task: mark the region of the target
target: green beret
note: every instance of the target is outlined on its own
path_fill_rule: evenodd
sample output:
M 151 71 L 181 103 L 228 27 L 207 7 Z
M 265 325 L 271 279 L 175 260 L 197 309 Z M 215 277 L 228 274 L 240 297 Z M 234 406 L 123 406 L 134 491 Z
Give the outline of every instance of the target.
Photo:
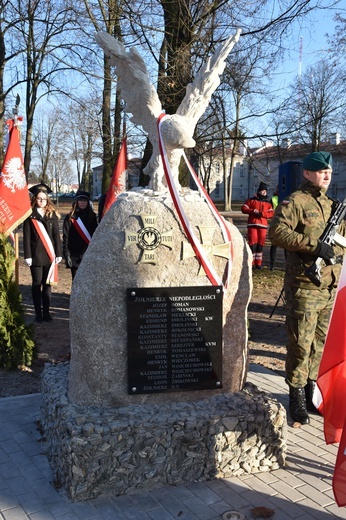
M 332 156 L 329 152 L 321 151 L 317 151 L 319 152 L 314 152 L 305 157 L 303 161 L 303 169 L 310 171 L 317 171 L 332 168 Z

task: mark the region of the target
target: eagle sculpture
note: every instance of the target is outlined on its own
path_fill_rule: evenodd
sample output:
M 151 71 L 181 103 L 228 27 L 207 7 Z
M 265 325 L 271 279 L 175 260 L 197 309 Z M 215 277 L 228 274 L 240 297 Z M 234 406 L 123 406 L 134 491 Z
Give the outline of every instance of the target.
M 144 171 L 150 178 L 149 188 L 158 191 L 167 191 L 167 186 L 160 152 L 157 122 L 163 110 L 155 88 L 152 84 L 145 64 L 141 56 L 134 46 L 127 51 L 124 45 L 106 32 L 100 32 L 95 35 L 96 41 L 110 60 L 110 64 L 114 66 L 118 79 L 118 86 L 121 91 L 121 97 L 126 102 L 125 112 L 132 114 L 131 121 L 135 124 L 141 125 L 147 133 L 153 148 L 152 156 Z M 174 181 L 178 186 L 178 168 L 184 149 L 195 147 L 193 136 L 196 124 L 207 108 L 213 93 L 220 84 L 220 77 L 224 70 L 227 57 L 240 36 L 241 29 L 238 29 L 236 33 L 218 46 L 213 55 L 206 62 L 196 75 L 192 83 L 187 85 L 185 96 L 176 113 L 165 117 L 160 125 L 161 133 Z

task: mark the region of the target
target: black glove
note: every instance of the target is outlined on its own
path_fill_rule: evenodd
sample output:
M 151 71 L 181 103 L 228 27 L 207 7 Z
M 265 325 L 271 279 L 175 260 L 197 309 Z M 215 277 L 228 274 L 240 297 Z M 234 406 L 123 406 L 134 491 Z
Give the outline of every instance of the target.
M 72 262 L 70 254 L 66 254 L 65 257 L 66 268 L 69 269 L 73 268 L 72 267 Z
M 317 247 L 314 252 L 317 256 L 328 262 L 335 256 L 333 247 L 325 242 L 321 241 L 319 241 Z

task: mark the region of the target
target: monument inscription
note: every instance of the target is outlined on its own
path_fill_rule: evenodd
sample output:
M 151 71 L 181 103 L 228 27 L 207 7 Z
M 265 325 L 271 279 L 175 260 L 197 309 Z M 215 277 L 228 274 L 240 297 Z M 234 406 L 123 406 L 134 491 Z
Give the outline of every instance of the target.
M 128 373 L 128 394 L 135 394 L 213 389 L 222 387 L 222 288 L 213 286 L 203 287 L 155 288 L 136 288 L 127 290 Z

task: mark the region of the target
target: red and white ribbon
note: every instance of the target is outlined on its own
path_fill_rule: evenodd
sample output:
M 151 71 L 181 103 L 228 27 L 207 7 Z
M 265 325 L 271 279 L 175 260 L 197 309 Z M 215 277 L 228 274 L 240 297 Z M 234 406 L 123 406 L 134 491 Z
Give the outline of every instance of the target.
M 179 194 L 174 182 L 161 133 L 161 126 L 162 122 L 167 115 L 161 114 L 158 119 L 159 144 L 166 180 L 173 202 L 185 232 L 192 247 L 210 282 L 216 286 L 223 286 L 224 291 L 227 288 L 231 272 L 232 260 L 232 245 L 230 246 L 231 250 L 227 268 L 227 279 L 224 284 L 215 270 L 213 266 L 207 257 L 201 243 L 196 236 L 189 222 L 180 200 Z M 226 242 L 231 242 L 231 235 L 226 223 L 211 200 L 183 152 L 183 156 L 190 171 L 196 183 L 199 193 L 205 200 L 221 228 L 223 237 Z
M 49 270 L 46 282 L 48 284 L 55 285 L 58 281 L 58 266 L 55 261 L 56 257 L 54 249 L 52 242 L 44 225 L 44 224 L 36 219 L 32 219 L 32 222 L 42 242 L 51 262 L 52 262 Z
M 91 240 L 91 236 L 81 219 L 78 217 L 77 219 L 73 218 L 71 220 L 72 223 L 79 234 L 85 242 L 89 245 L 89 244 Z

